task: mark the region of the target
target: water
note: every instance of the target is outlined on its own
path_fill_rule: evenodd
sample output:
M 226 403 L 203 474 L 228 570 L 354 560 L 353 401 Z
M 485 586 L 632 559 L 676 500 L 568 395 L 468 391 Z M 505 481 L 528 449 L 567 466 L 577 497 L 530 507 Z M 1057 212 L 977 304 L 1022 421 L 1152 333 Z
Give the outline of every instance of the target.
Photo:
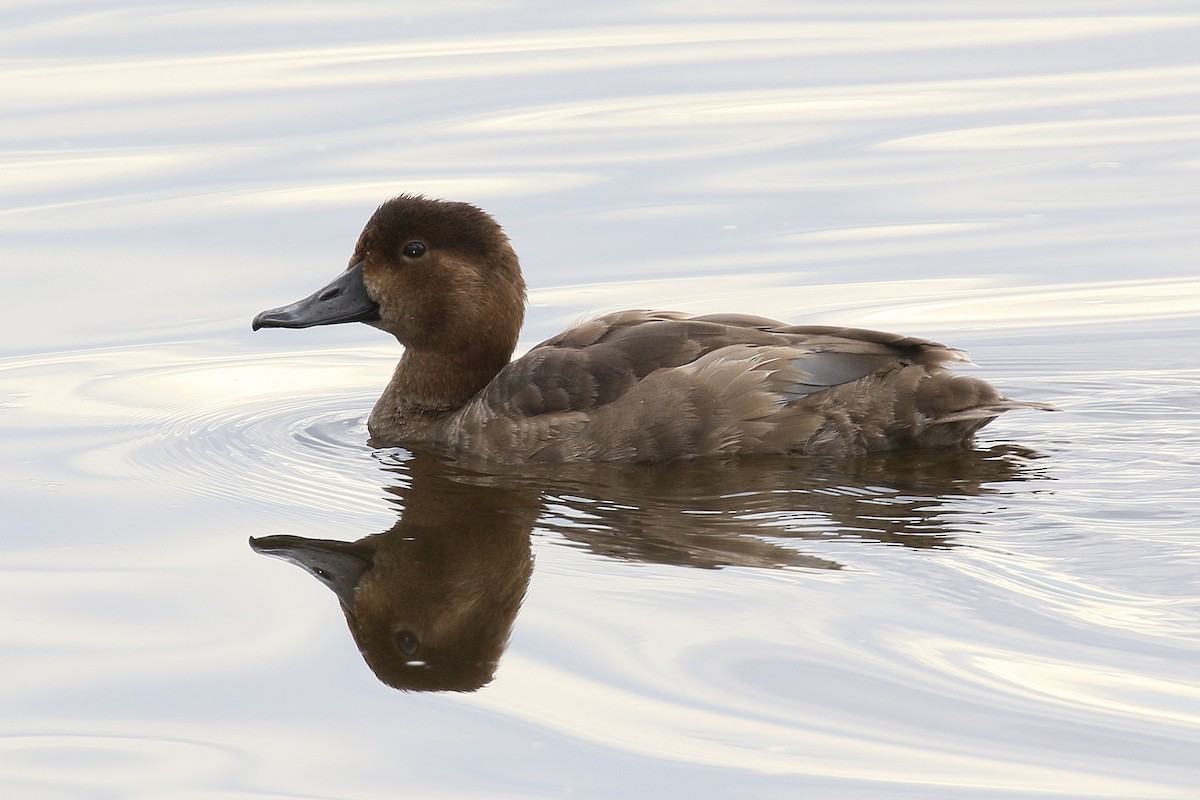
M 0 366 L 3 490 L 0 783 L 7 797 L 111 797 L 1195 797 L 1200 783 L 1198 453 L 1200 412 L 1197 148 L 1200 14 L 1191 3 L 891 5 L 497 4 L 255 4 L 8 3 L 1 11 L 0 244 L 7 281 Z M 252 314 L 310 292 L 342 268 L 361 225 L 380 200 L 404 190 L 479 202 L 506 224 L 533 288 L 523 347 L 588 314 L 632 306 L 735 311 L 898 330 L 962 345 L 1007 394 L 1057 403 L 1061 414 L 1012 413 L 985 430 L 974 453 L 882 457 L 851 462 L 479 471 L 365 446 L 365 418 L 398 353 L 368 327 L 249 332 Z M 442 672 L 444 692 L 396 691 L 408 668 L 358 650 L 334 594 L 300 569 L 256 554 L 247 540 L 281 535 L 355 542 L 388 554 L 377 596 L 445 635 L 424 657 L 476 646 L 485 667 L 468 676 Z

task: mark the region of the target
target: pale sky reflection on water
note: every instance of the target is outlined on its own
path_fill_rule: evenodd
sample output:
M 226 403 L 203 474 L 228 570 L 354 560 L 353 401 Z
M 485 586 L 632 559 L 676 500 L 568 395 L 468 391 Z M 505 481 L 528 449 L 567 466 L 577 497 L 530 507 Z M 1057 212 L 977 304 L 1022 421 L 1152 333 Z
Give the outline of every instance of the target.
M 1200 15 L 1191 3 L 926 4 L 911 6 L 656 3 L 588 7 L 545 3 L 262 3 L 8 3 L 0 8 L 0 253 L 10 279 L 0 338 L 0 418 L 6 534 L 0 549 L 1 788 L 11 797 L 446 797 L 1188 798 L 1196 795 L 1200 715 L 1195 474 L 1200 433 L 1198 230 Z M 366 444 L 365 416 L 395 362 L 398 346 L 365 326 L 250 333 L 253 313 L 309 293 L 343 268 L 361 224 L 380 201 L 403 190 L 476 202 L 498 216 L 520 252 L 531 294 L 522 349 L 591 314 L 629 307 L 748 312 L 803 322 L 898 330 L 962 346 L 1004 392 L 1060 405 L 1060 414 L 1012 414 L 985 430 L 974 453 L 833 465 L 693 465 L 658 471 L 454 472 Z M 495 673 L 474 693 L 402 693 L 381 682 L 356 646 L 334 594 L 301 570 L 251 552 L 246 539 L 276 535 L 404 544 L 412 528 L 459 535 L 465 551 L 490 521 L 462 519 L 484 495 L 537 506 L 528 530 L 509 531 L 532 570 Z

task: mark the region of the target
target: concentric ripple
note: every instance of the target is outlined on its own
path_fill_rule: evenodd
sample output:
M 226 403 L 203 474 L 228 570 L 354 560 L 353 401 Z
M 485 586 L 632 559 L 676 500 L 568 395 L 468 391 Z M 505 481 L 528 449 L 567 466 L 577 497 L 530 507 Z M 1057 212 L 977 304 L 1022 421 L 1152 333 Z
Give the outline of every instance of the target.
M 63 470 L 83 477 L 150 480 L 189 494 L 241 499 L 252 504 L 271 503 L 345 515 L 379 508 L 379 466 L 366 442 L 365 417 L 390 367 L 390 355 L 354 350 L 299 351 L 285 354 L 212 353 L 226 348 L 196 345 L 121 348 L 12 359 L 0 365 L 0 387 L 16 435 L 37 436 L 40 449 L 58 451 L 45 468 L 61 478 Z

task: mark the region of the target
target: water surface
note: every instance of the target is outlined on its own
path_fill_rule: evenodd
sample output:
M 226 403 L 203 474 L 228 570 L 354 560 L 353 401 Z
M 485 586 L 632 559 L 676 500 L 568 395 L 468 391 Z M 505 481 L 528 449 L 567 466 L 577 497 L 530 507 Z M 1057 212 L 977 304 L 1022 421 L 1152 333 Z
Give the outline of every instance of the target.
M 596 9 L 545 3 L 463 2 L 417 10 L 384 3 L 124 6 L 120 3 L 7 4 L 0 39 L 0 249 L 9 281 L 0 351 L 3 500 L 0 785 L 13 797 L 946 797 L 1193 797 L 1200 782 L 1198 467 L 1200 411 L 1197 148 L 1200 13 L 1189 3 L 921 4 L 915 6 L 610 4 Z M 734 311 L 903 331 L 963 346 L 1008 395 L 1057 403 L 1061 414 L 1011 414 L 985 429 L 974 452 L 886 456 L 843 463 L 769 461 L 647 469 L 484 470 L 366 446 L 365 417 L 399 350 L 366 326 L 250 333 L 253 313 L 305 295 L 342 269 L 361 225 L 380 201 L 401 190 L 473 201 L 496 214 L 520 251 L 531 292 L 524 348 L 586 315 L 632 306 Z M 256 554 L 247 541 L 275 536 L 346 542 L 376 552 L 375 596 L 449 632 L 439 658 L 483 663 L 471 675 L 446 671 L 438 692 L 397 691 L 409 668 L 356 643 L 334 593 L 300 569 Z

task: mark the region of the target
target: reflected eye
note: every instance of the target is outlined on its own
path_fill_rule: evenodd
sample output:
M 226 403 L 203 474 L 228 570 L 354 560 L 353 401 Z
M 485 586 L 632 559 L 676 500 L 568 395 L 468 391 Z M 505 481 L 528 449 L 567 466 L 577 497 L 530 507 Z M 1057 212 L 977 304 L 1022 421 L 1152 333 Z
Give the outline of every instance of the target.
M 412 657 L 417 654 L 419 647 L 417 636 L 412 631 L 406 630 L 402 630 L 395 633 L 395 641 L 402 652 L 407 656 Z
M 405 245 L 402 249 L 402 255 L 407 258 L 414 259 L 424 255 L 426 251 L 426 246 L 422 243 L 418 241 L 414 241 Z

